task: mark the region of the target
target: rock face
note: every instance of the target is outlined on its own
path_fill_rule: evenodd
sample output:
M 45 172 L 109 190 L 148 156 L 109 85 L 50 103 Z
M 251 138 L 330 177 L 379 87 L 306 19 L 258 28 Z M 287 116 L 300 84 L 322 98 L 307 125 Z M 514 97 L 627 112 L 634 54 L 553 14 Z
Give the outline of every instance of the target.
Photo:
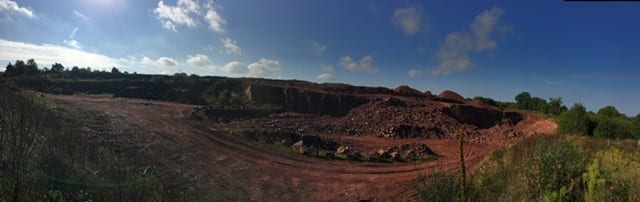
M 351 109 L 369 101 L 368 99 L 353 95 L 336 93 L 330 93 L 317 90 L 309 90 L 296 88 L 264 85 L 250 85 L 245 91 L 246 96 L 251 102 L 280 106 L 287 111 L 327 115 L 340 116 L 344 115 Z
M 113 97 L 136 98 L 141 99 L 152 99 L 153 95 L 145 88 L 136 86 L 131 86 L 133 87 L 128 87 L 113 95 Z
M 323 91 L 344 94 L 392 94 L 395 92 L 387 88 L 381 87 L 373 87 L 353 86 L 345 84 L 324 84 L 321 88 Z
M 165 98 L 165 99 L 169 101 L 188 104 L 199 105 L 206 105 L 207 103 L 202 97 L 201 95 L 192 91 L 188 89 L 171 89 L 167 94 Z
M 467 105 L 454 105 L 449 108 L 447 108 L 443 111 L 453 117 L 462 123 L 469 124 L 473 125 L 481 129 L 485 129 L 501 123 L 507 122 L 513 125 L 523 119 L 519 113 L 515 112 L 503 112 L 503 111 L 486 108 L 478 108 L 473 106 Z
M 445 90 L 437 96 L 438 99 L 442 101 L 449 102 L 458 103 L 462 104 L 466 102 L 466 99 L 457 93 L 452 91 L 446 90 Z

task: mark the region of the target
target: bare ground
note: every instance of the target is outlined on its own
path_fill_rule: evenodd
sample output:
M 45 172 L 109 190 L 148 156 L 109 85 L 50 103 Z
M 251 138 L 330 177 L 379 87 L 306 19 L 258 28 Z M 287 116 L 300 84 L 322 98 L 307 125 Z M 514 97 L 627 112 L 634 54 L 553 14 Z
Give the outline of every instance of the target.
M 191 161 L 185 162 L 184 166 L 189 175 L 200 176 L 207 180 L 207 189 L 211 189 L 215 194 L 227 191 L 248 194 L 247 199 L 265 201 L 299 201 L 311 199 L 316 201 L 343 200 L 347 201 L 364 200 L 399 201 L 415 200 L 416 194 L 412 188 L 413 183 L 421 175 L 435 168 L 449 171 L 458 169 L 457 142 L 452 139 L 393 139 L 370 136 L 344 136 L 342 140 L 364 149 L 374 149 L 379 147 L 410 143 L 423 143 L 442 157 L 433 161 L 413 163 L 373 163 L 331 160 L 316 158 L 274 150 L 225 135 L 224 129 L 213 127 L 209 123 L 187 119 L 187 113 L 194 106 L 165 102 L 132 99 L 114 98 L 103 96 L 77 96 L 47 95 L 54 99 L 63 101 L 80 108 L 103 111 L 121 118 L 127 123 L 141 128 L 144 134 L 150 137 L 157 136 L 171 140 L 184 149 L 184 153 Z M 513 127 L 507 128 L 494 127 L 480 131 L 488 141 L 465 143 L 465 163 L 472 168 L 480 163 L 493 148 L 505 145 L 520 138 L 538 134 L 550 134 L 555 132 L 557 125 L 552 121 L 544 119 L 541 115 L 527 114 L 525 119 Z M 498 134 L 508 130 L 519 131 L 515 138 L 506 138 Z

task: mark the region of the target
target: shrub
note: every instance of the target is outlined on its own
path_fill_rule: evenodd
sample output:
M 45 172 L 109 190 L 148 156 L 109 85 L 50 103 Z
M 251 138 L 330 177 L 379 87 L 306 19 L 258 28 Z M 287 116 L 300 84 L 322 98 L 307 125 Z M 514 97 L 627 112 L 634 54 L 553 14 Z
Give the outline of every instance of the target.
M 450 173 L 439 170 L 433 169 L 429 174 L 425 176 L 421 176 L 419 180 L 421 183 L 415 187 L 418 193 L 418 197 L 419 201 L 461 201 L 459 197 L 460 195 L 460 185 L 457 177 Z
M 589 135 L 589 128 L 590 120 L 585 108 L 582 104 L 578 103 L 572 106 L 570 110 L 565 112 L 561 114 L 558 120 L 558 133 L 563 134 L 570 134 Z

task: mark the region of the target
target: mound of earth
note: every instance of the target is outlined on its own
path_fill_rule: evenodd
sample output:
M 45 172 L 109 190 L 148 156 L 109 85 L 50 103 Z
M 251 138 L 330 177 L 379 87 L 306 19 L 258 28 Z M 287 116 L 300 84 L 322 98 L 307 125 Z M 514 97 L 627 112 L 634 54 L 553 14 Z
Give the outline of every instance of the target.
M 422 97 L 427 95 L 423 93 L 406 85 L 401 85 L 394 89 L 394 93 L 397 95 L 401 96 L 414 97 Z
M 466 99 L 457 93 L 449 90 L 446 90 L 442 92 L 437 96 L 440 100 L 445 101 L 463 104 L 464 103 L 466 102 Z

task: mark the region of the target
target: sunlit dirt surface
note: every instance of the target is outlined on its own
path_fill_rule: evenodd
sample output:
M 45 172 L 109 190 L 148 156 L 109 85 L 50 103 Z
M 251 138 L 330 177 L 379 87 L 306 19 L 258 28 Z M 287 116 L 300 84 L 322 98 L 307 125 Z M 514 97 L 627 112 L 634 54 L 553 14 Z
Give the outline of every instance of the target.
M 80 108 L 103 111 L 142 129 L 142 133 L 150 136 L 159 136 L 172 140 L 184 150 L 184 155 L 191 155 L 197 161 L 184 163 L 185 169 L 193 175 L 201 175 L 208 180 L 208 188 L 218 192 L 227 190 L 231 192 L 230 185 L 244 189 L 251 199 L 263 201 L 300 201 L 309 199 L 318 201 L 339 200 L 355 201 L 360 200 L 404 201 L 415 200 L 416 194 L 412 187 L 420 175 L 429 172 L 435 168 L 451 171 L 459 168 L 457 140 L 453 139 L 392 139 L 369 136 L 346 136 L 340 139 L 364 149 L 370 149 L 407 143 L 423 143 L 440 156 L 437 160 L 413 163 L 375 163 L 335 160 L 310 157 L 288 152 L 279 151 L 231 137 L 224 134 L 225 129 L 213 127 L 209 122 L 193 120 L 186 118 L 193 106 L 173 103 L 135 99 L 113 98 L 108 96 L 64 95 L 46 95 L 51 98 L 68 103 L 72 106 Z M 523 120 L 513 127 L 496 127 L 480 130 L 484 141 L 471 141 L 465 145 L 465 163 L 471 168 L 480 163 L 491 150 L 519 139 L 534 135 L 555 133 L 557 126 L 553 121 L 544 119 L 541 115 L 525 114 Z M 506 138 L 501 135 L 494 135 L 507 130 L 520 132 L 515 137 Z

